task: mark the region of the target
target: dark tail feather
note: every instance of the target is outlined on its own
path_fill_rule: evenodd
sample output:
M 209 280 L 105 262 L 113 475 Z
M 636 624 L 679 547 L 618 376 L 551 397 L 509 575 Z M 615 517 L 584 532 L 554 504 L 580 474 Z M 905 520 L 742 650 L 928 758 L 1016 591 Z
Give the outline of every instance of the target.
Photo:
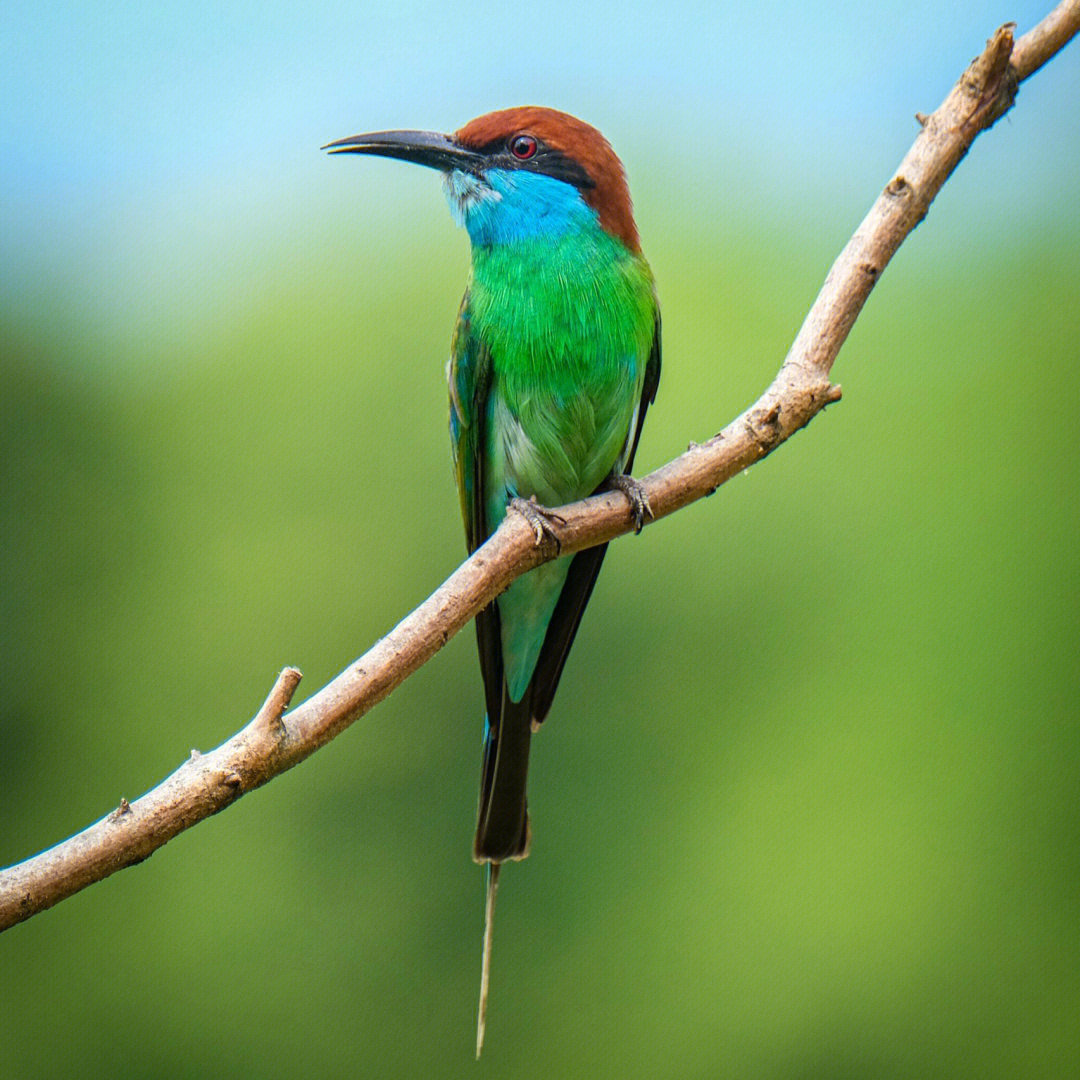
M 528 853 L 530 834 L 526 803 L 526 783 L 531 735 L 531 693 L 527 691 L 521 703 L 510 702 L 504 688 L 499 717 L 488 717 L 488 729 L 485 741 L 477 828 L 473 856 L 476 861 L 499 863 L 506 860 L 523 859 Z
M 567 657 L 595 583 L 607 550 L 607 543 L 573 555 L 565 584 L 556 605 L 527 695 L 532 701 L 532 719 L 539 723 L 544 721 L 550 709 Z

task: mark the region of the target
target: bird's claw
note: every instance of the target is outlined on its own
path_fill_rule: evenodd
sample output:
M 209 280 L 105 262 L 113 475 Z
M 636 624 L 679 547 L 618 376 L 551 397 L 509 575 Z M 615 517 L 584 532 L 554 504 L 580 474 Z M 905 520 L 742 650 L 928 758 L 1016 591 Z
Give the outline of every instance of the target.
M 533 495 L 529 500 L 518 497 L 511 498 L 508 504 L 508 511 L 513 511 L 521 515 L 532 528 L 535 535 L 537 547 L 542 547 L 546 538 L 553 542 L 557 552 L 561 550 L 561 542 L 552 524 L 565 524 L 565 519 L 548 509 L 540 506 Z
M 644 486 L 632 476 L 618 473 L 613 475 L 609 478 L 610 486 L 614 489 L 620 491 L 626 496 L 630 504 L 635 534 L 640 534 L 643 528 L 646 517 L 653 519 L 654 515 Z

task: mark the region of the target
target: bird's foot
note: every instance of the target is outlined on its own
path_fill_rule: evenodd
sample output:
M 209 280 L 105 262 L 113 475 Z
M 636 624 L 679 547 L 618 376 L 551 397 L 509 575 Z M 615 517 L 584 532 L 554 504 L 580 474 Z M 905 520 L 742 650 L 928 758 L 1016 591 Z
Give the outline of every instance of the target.
M 557 552 L 561 550 L 561 543 L 553 525 L 558 524 L 565 524 L 565 519 L 537 503 L 534 495 L 527 500 L 519 497 L 511 498 L 508 503 L 508 512 L 513 511 L 521 515 L 534 530 L 537 548 L 543 546 L 545 538 L 553 542 Z
M 607 479 L 611 488 L 622 492 L 627 498 L 630 504 L 635 534 L 641 533 L 646 517 L 653 519 L 654 515 L 644 486 L 632 476 L 624 474 L 614 474 Z

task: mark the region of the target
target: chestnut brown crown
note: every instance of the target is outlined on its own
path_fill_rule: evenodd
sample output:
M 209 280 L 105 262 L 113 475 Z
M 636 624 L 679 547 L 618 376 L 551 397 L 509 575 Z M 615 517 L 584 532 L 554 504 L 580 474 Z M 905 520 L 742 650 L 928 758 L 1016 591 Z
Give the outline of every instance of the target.
M 585 200 L 596 212 L 601 226 L 635 253 L 640 251 L 640 243 L 633 217 L 632 203 L 623 166 L 605 137 L 594 127 L 567 113 L 541 106 L 524 106 L 495 111 L 472 120 L 454 133 L 454 139 L 464 147 L 479 152 L 507 151 L 525 167 L 535 162 L 535 169 L 576 184 Z

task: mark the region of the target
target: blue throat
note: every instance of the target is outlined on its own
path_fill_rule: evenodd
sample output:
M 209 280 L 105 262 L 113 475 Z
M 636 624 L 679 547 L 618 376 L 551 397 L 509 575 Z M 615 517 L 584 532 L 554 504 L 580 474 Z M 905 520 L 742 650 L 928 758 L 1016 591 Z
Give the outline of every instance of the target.
M 473 246 L 511 244 L 532 237 L 547 236 L 552 238 L 598 225 L 596 214 L 573 185 L 557 179 L 525 170 L 491 169 L 481 179 L 473 174 L 457 170 L 448 173 L 445 180 L 446 193 L 454 218 L 467 229 Z

